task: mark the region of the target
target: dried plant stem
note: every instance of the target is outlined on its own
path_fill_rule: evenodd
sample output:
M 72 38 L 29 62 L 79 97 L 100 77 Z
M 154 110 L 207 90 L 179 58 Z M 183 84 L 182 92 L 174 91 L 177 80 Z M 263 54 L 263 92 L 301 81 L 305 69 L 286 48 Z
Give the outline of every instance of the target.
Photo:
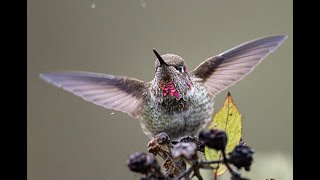
M 230 166 L 228 162 L 228 158 L 227 160 L 225 151 L 222 151 L 223 159 L 224 164 L 225 164 L 229 171 L 232 175 L 233 176 L 239 176 L 239 174 L 233 170 Z

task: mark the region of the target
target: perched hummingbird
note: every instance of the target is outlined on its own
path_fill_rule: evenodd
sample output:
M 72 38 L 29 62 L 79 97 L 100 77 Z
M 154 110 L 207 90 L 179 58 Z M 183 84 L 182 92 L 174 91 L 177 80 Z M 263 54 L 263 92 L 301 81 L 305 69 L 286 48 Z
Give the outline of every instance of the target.
M 130 77 L 78 71 L 61 71 L 42 73 L 39 77 L 47 82 L 81 97 L 85 100 L 106 108 L 121 111 L 139 120 L 144 133 L 151 138 L 153 136 L 161 132 L 167 133 L 172 140 L 178 140 L 183 137 L 188 136 L 194 136 L 209 123 L 212 117 L 214 108 L 214 99 L 220 92 L 231 86 L 249 74 L 264 58 L 275 50 L 288 36 L 271 36 L 258 39 L 244 43 L 220 54 L 209 58 L 203 62 L 192 71 L 188 71 L 187 67 L 184 61 L 180 56 L 172 54 L 159 55 L 156 50 L 153 50 L 157 58 L 155 62 L 155 76 L 152 81 L 146 82 Z

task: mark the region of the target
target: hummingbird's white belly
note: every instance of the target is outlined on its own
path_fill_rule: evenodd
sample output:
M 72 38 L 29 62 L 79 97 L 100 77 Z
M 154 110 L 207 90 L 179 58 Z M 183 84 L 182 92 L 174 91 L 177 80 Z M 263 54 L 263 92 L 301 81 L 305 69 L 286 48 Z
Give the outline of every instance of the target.
M 172 140 L 178 140 L 183 137 L 188 136 L 194 136 L 211 120 L 213 113 L 213 107 L 214 103 L 213 98 L 208 93 L 205 87 L 195 83 L 185 96 L 179 100 L 177 100 L 174 98 L 169 98 L 165 99 L 161 102 L 152 99 L 150 94 L 146 99 L 145 105 L 142 109 L 140 118 L 141 125 L 144 132 L 147 136 L 151 137 L 159 133 L 163 132 L 167 133 Z

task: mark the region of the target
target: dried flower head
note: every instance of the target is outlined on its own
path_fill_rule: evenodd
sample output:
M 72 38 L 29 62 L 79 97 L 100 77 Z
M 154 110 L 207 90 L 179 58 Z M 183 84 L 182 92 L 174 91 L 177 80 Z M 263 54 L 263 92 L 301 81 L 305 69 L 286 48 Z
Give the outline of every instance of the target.
M 225 132 L 225 131 L 220 130 L 216 129 L 211 129 L 213 130 L 205 130 L 200 132 L 199 137 L 200 140 L 203 141 L 204 144 L 210 148 L 212 148 L 216 150 L 225 150 L 225 149 L 227 142 L 227 136 Z
M 138 172 L 144 174 L 148 174 L 148 173 L 159 169 L 160 171 L 160 168 L 155 158 L 151 155 L 147 155 L 146 153 L 141 152 L 137 152 L 135 153 L 130 155 L 128 160 L 127 163 L 128 166 L 131 171 Z
M 252 165 L 254 150 L 250 147 L 242 144 L 238 144 L 230 154 L 229 152 L 229 162 L 236 166 L 239 170 L 242 166 L 247 171 L 251 170 L 250 169 L 251 163 Z

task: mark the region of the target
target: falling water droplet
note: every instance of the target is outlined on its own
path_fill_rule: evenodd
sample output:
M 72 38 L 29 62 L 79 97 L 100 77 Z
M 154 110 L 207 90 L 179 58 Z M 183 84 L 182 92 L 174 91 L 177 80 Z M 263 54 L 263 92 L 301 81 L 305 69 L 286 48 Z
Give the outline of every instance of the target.
M 93 1 L 91 4 L 91 8 L 93 8 L 93 10 L 96 6 L 95 2 Z
M 146 8 L 147 5 L 146 0 L 140 0 L 140 4 L 142 8 Z
M 116 113 L 112 112 L 111 111 L 111 115 L 114 115 Z

